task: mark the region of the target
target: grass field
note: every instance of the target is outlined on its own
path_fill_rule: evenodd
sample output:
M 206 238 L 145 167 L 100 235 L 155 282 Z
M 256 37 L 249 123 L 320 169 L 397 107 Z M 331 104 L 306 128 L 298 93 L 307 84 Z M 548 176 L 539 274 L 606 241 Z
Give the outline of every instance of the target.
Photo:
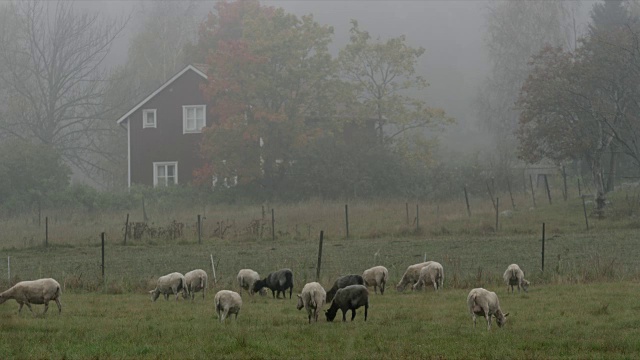
M 501 218 L 497 232 L 491 202 L 472 198 L 472 218 L 467 217 L 464 203 L 421 204 L 418 229 L 415 205 L 411 203 L 408 222 L 405 201 L 349 203 L 350 237 L 346 237 L 344 203 L 322 202 L 266 206 L 264 219 L 261 206 L 210 206 L 197 209 L 147 205 L 152 226 L 164 226 L 175 220 L 184 224 L 183 235 L 175 239 L 147 236 L 122 244 L 124 213 L 49 211 L 49 247 L 43 247 L 43 225 L 38 226 L 34 215 L 0 219 L 0 285 L 2 289 L 18 281 L 53 276 L 63 285 L 63 313 L 60 317 L 53 306 L 47 316 L 32 316 L 26 309 L 19 315 L 14 300 L 0 306 L 0 358 L 164 358 L 174 356 L 186 358 L 523 358 L 640 358 L 640 307 L 638 303 L 640 272 L 637 205 L 624 194 L 617 194 L 604 219 L 590 219 L 590 230 L 586 230 L 580 199 L 549 205 L 539 200 L 537 209 L 528 209 L 525 198 L 515 198 L 519 210 Z M 244 307 L 238 320 L 219 325 L 213 306 L 213 294 L 220 289 L 235 289 L 235 276 L 240 268 L 251 268 L 263 275 L 286 266 L 293 270 L 296 292 L 307 282 L 315 280 L 319 230 L 325 231 L 320 282 L 328 289 L 338 275 L 360 272 L 376 264 L 389 268 L 391 285 L 385 296 L 371 296 L 370 320 L 364 323 L 360 312 L 354 323 L 326 323 L 307 325 L 305 312 L 295 310 L 295 301 L 244 296 Z M 183 273 L 198 267 L 209 272 L 211 286 L 206 301 L 150 301 L 147 291 L 154 288 L 157 277 L 176 270 Z M 500 294 L 503 310 L 512 313 L 505 328 L 487 332 L 484 323 L 474 330 L 464 302 L 469 289 L 482 286 Z M 444 265 L 445 287 L 441 292 L 399 293 L 392 289 L 408 265 L 422 261 L 425 256 Z M 509 263 L 518 263 L 532 282 L 530 293 L 508 297 L 500 276 Z M 545 271 L 541 271 L 541 222 L 546 222 Z M 201 245 L 198 241 L 194 213 L 205 216 Z M 102 276 L 100 238 L 100 232 L 106 232 L 104 280 Z M 270 207 L 276 209 L 275 242 L 271 237 Z M 215 260 L 217 284 L 213 285 L 210 256 Z M 139 209 L 135 209 L 130 221 L 139 221 Z
M 640 356 L 638 333 L 640 326 L 639 284 L 632 282 L 611 282 L 583 285 L 549 285 L 533 287 L 528 294 L 508 296 L 504 287 L 498 287 L 502 308 L 511 314 L 505 328 L 498 328 L 495 323 L 491 332 L 487 332 L 485 323 L 480 319 L 475 330 L 465 304 L 467 289 L 446 289 L 440 292 L 400 293 L 391 290 L 383 296 L 371 295 L 368 321 L 364 322 L 361 308 L 354 322 L 327 322 L 323 320 L 309 325 L 304 310 L 295 310 L 295 299 L 289 300 L 243 296 L 244 305 L 238 318 L 219 323 L 212 304 L 213 294 L 209 294 L 204 302 L 200 296 L 195 302 L 159 300 L 153 304 L 145 294 L 108 295 L 95 293 L 67 293 L 63 295 L 63 313 L 59 316 L 52 307 L 48 316 L 33 316 L 27 312 L 16 316 L 17 304 L 12 301 L 0 307 L 0 348 L 5 359 L 16 358 L 158 358 L 315 359 L 370 358 L 374 359 L 427 358 L 502 358 L 517 359 L 586 358 L 627 359 Z

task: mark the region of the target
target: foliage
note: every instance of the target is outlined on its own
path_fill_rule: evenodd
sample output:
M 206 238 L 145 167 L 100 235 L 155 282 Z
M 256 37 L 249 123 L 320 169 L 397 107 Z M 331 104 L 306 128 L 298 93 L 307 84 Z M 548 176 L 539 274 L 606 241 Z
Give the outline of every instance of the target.
M 350 85 L 350 98 L 345 99 L 345 108 L 342 117 L 348 121 L 354 120 L 364 123 L 371 121 L 377 134 L 379 145 L 386 146 L 410 131 L 415 132 L 452 119 L 446 117 L 443 110 L 427 106 L 426 101 L 418 96 L 427 86 L 426 80 L 420 75 L 416 74 L 416 66 L 420 56 L 425 52 L 424 48 L 414 48 L 406 44 L 406 39 L 404 35 L 385 41 L 372 41 L 369 33 L 360 29 L 357 22 L 352 20 L 350 43 L 340 51 L 338 61 L 342 78 Z
M 210 170 L 220 179 L 237 177 L 239 184 L 257 184 L 271 193 L 278 182 L 284 179 L 295 158 L 296 151 L 317 131 L 306 123 L 306 119 L 313 114 L 320 114 L 321 109 L 329 109 L 326 102 L 331 75 L 332 63 L 328 50 L 332 28 L 320 25 L 314 21 L 312 16 L 296 17 L 281 10 L 258 5 L 253 3 L 236 2 L 232 4 L 218 3 L 219 18 L 209 18 L 215 26 L 206 29 L 204 38 L 218 40 L 208 48 L 210 53 L 207 59 L 209 80 L 204 92 L 211 102 L 210 111 L 216 122 L 212 127 L 204 132 L 202 153 L 209 162 Z M 241 26 L 241 31 L 234 32 L 235 26 Z M 204 172 L 205 180 L 213 174 Z M 234 34 L 231 36 L 220 36 L 220 34 Z
M 71 172 L 68 166 L 64 164 L 61 157 L 56 151 L 45 145 L 34 145 L 14 140 L 0 143 L 0 202 L 6 208 L 13 208 L 19 210 L 29 208 L 33 202 L 43 203 L 52 195 L 62 190 L 68 185 Z
M 125 25 L 115 21 L 105 21 L 96 14 L 77 11 L 70 2 L 25 1 L 11 3 L 2 9 L 0 25 L 0 74 L 3 89 L 8 95 L 10 109 L 0 122 L 0 135 L 48 145 L 70 163 L 90 176 L 104 170 L 97 159 L 109 159 L 112 154 L 100 147 L 100 136 L 113 130 L 104 122 L 106 113 L 102 103 L 105 87 L 106 74 L 102 69 L 103 63 L 113 43 Z

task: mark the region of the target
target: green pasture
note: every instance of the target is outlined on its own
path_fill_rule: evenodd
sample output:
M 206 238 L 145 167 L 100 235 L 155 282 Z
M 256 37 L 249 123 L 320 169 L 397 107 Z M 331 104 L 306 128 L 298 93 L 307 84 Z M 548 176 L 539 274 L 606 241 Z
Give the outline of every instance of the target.
M 603 283 L 533 286 L 528 294 L 507 295 L 504 286 L 496 287 L 503 309 L 510 313 L 506 327 L 498 328 L 495 324 L 489 333 L 482 318 L 475 329 L 466 308 L 467 289 L 445 289 L 437 293 L 432 290 L 416 293 L 390 291 L 383 296 L 371 294 L 368 320 L 364 322 L 362 308 L 358 312 L 354 322 L 326 322 L 323 318 L 317 323 L 308 324 L 306 314 L 295 309 L 295 299 L 289 300 L 243 296 L 243 307 L 238 318 L 219 323 L 213 307 L 213 290 L 204 301 L 200 296 L 193 302 L 161 299 L 154 303 L 144 293 L 109 294 L 68 291 L 62 295 L 63 313 L 59 316 L 54 305 L 46 316 L 30 314 L 26 308 L 18 316 L 16 304 L 13 300 L 0 306 L 0 347 L 4 359 L 41 358 L 61 359 L 114 358 L 198 358 L 241 359 L 340 359 L 469 358 L 540 359 L 563 358 L 588 359 L 627 359 L 640 357 L 640 305 L 638 301 L 640 286 L 634 282 L 608 282 Z M 33 306 L 39 313 L 43 306 Z

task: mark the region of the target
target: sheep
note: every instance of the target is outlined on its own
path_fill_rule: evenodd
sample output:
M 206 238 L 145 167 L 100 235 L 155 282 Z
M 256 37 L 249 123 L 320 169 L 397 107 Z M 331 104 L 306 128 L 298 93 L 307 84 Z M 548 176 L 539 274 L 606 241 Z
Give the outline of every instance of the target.
M 501 327 L 505 325 L 509 313 L 504 314 L 500 308 L 499 299 L 495 292 L 491 292 L 483 288 L 475 288 L 470 291 L 467 300 L 468 307 L 473 319 L 475 329 L 476 323 L 476 316 L 484 316 L 487 321 L 487 330 L 491 331 L 491 316 L 495 316 L 498 326 Z
M 297 309 L 300 310 L 304 307 L 307 311 L 309 323 L 311 323 L 312 314 L 316 322 L 318 321 L 318 313 L 322 308 L 326 302 L 326 293 L 323 287 L 319 283 L 315 282 L 311 282 L 306 284 L 303 288 L 301 294 L 296 295 L 298 298 Z
M 184 275 L 186 282 L 186 286 L 188 294 L 190 294 L 191 300 L 194 300 L 195 296 L 195 292 L 202 290 L 203 299 L 205 299 L 205 295 L 208 279 L 207 273 L 201 269 L 197 269 L 189 272 Z
M 236 292 L 228 290 L 221 290 L 216 293 L 214 298 L 214 302 L 216 311 L 218 315 L 220 322 L 224 322 L 225 318 L 232 314 L 235 314 L 236 321 L 242 305 L 242 300 L 239 294 Z
M 367 319 L 369 303 L 369 293 L 367 289 L 364 285 L 350 285 L 337 291 L 335 297 L 329 309 L 325 313 L 327 321 L 332 322 L 336 316 L 338 309 L 342 310 L 343 322 L 346 321 L 346 312 L 350 309 L 352 312 L 351 321 L 353 321 L 356 315 L 356 309 L 362 306 L 365 308 L 364 315 L 365 322 Z
M 45 304 L 43 315 L 48 311 L 49 301 L 54 300 L 56 303 L 60 313 L 61 313 L 62 307 L 60 301 L 61 289 L 60 285 L 55 279 L 49 278 L 45 278 L 31 281 L 23 281 L 19 282 L 4 292 L 0 293 L 0 304 L 1 304 L 10 299 L 15 299 L 20 304 L 18 313 L 20 313 L 25 303 L 33 314 L 31 304 Z
M 169 294 L 175 294 L 177 302 L 179 294 L 182 291 L 183 298 L 187 299 L 187 288 L 185 276 L 180 273 L 175 272 L 158 278 L 156 288 L 153 290 L 149 291 L 152 301 L 156 301 L 160 294 L 164 294 L 165 300 L 168 300 Z
M 517 264 L 510 264 L 503 275 L 503 279 L 507 285 L 507 292 L 509 292 L 509 286 L 511 289 L 511 293 L 515 292 L 514 291 L 514 286 L 518 286 L 518 293 L 521 287 L 525 292 L 528 292 L 528 288 L 530 284 L 524 277 L 524 273 L 521 269 Z
M 435 261 L 430 264 L 424 267 L 420 270 L 419 277 L 418 281 L 412 286 L 412 290 L 418 290 L 429 283 L 433 284 L 434 288 L 436 291 L 442 288 L 444 279 L 444 274 L 442 265 Z
M 257 292 L 264 288 L 269 288 L 272 292 L 273 298 L 276 298 L 276 291 L 279 299 L 282 292 L 283 298 L 286 298 L 285 290 L 289 289 L 291 299 L 292 295 L 293 285 L 293 274 L 291 270 L 285 268 L 271 273 L 264 279 L 255 281 L 253 288 L 253 292 Z
M 254 294 L 253 290 L 253 286 L 256 281 L 260 280 L 259 274 L 255 271 L 250 269 L 241 269 L 238 273 L 237 277 L 237 281 L 240 287 L 245 290 L 251 295 Z M 267 294 L 266 289 L 261 289 L 259 293 L 261 296 L 265 296 Z
M 377 287 L 379 287 L 381 295 L 383 295 L 388 277 L 388 270 L 383 266 L 376 266 L 371 268 L 364 271 L 362 275 L 364 281 L 364 285 L 369 287 L 372 286 L 374 287 L 374 291 L 377 295 Z
M 426 262 L 420 263 L 412 265 L 407 268 L 400 281 L 396 286 L 396 290 L 400 292 L 404 291 L 407 285 L 411 284 L 412 285 L 418 281 L 421 269 L 433 262 L 431 260 Z
M 332 301 L 335 295 L 337 290 L 345 287 L 351 285 L 364 285 L 364 281 L 363 277 L 359 275 L 352 274 L 350 275 L 345 275 L 337 279 L 334 283 L 332 287 L 327 293 L 327 302 Z

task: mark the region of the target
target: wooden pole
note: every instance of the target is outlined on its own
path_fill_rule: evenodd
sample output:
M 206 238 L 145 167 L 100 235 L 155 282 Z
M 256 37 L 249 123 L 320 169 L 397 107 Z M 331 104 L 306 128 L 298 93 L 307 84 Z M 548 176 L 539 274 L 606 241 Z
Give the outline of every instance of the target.
M 495 216 L 495 231 L 498 232 L 499 228 L 499 197 L 496 198 Z
M 492 191 L 488 181 L 486 183 L 487 189 L 491 199 L 494 209 L 496 208 L 496 203 L 495 203 Z
M 105 277 L 105 232 L 102 232 L 101 235 L 101 260 L 102 266 L 101 264 L 102 272 L 102 278 L 104 283 Z
M 406 224 L 408 225 L 410 224 L 409 215 L 409 209 L 408 202 L 405 203 L 406 213 Z
M 548 182 L 548 178 L 546 174 L 544 175 L 545 187 L 547 192 L 549 204 L 551 205 L 552 204 L 551 193 L 550 195 L 550 190 Z
M 531 193 L 532 197 L 533 207 L 536 208 L 535 191 L 533 184 L 532 177 L 533 176 L 529 175 L 530 184 L 531 188 Z
M 212 254 L 210 254 L 211 265 L 212 267 L 213 280 L 214 286 L 216 285 L 217 281 L 216 276 L 215 267 Z
M 272 220 L 271 218 L 272 236 L 272 240 L 275 241 L 275 213 L 273 207 L 271 210 Z
M 513 211 L 514 209 L 515 211 L 516 207 L 512 191 L 511 186 L 510 176 L 509 178 L 508 176 L 507 181 L 508 189 L 511 201 Z
M 45 247 L 48 247 L 48 217 L 45 217 Z
M 468 216 L 470 219 L 471 215 L 470 207 L 469 203 L 468 194 L 466 186 L 464 186 L 464 192 L 466 204 Z
M 201 238 L 201 216 L 199 213 L 197 216 L 197 227 L 198 239 L 198 243 L 200 244 L 202 243 Z
M 544 272 L 544 268 L 545 252 L 545 224 L 543 221 L 542 228 L 542 248 L 541 252 L 542 262 L 542 272 Z
M 585 202 L 584 197 L 581 197 L 582 201 L 584 215 L 586 226 L 587 232 L 589 229 L 589 225 L 587 213 L 586 206 Z
M 349 239 L 349 221 L 348 208 L 348 204 L 345 204 L 345 216 L 346 234 L 346 239 Z
M 142 206 L 143 216 L 143 220 L 146 224 L 149 220 L 147 214 L 145 204 L 145 200 L 143 196 L 142 201 Z
M 563 185 L 564 192 L 563 193 L 563 200 L 566 202 L 568 199 L 567 179 L 566 170 L 564 164 L 562 167 Z
M 581 186 L 580 180 L 579 178 L 577 179 L 578 183 L 579 196 L 582 197 Z
M 8 285 L 11 286 L 11 267 L 10 256 L 8 256 Z
M 129 217 L 129 213 L 127 213 L 125 225 L 124 239 L 123 244 L 126 245 L 127 243 L 128 227 Z
M 316 276 L 316 280 L 318 283 L 320 278 L 321 264 L 322 255 L 323 239 L 323 230 L 321 230 L 320 232 L 319 247 L 318 254 L 317 267 Z
M 420 230 L 419 229 L 419 204 L 416 204 L 416 231 Z

